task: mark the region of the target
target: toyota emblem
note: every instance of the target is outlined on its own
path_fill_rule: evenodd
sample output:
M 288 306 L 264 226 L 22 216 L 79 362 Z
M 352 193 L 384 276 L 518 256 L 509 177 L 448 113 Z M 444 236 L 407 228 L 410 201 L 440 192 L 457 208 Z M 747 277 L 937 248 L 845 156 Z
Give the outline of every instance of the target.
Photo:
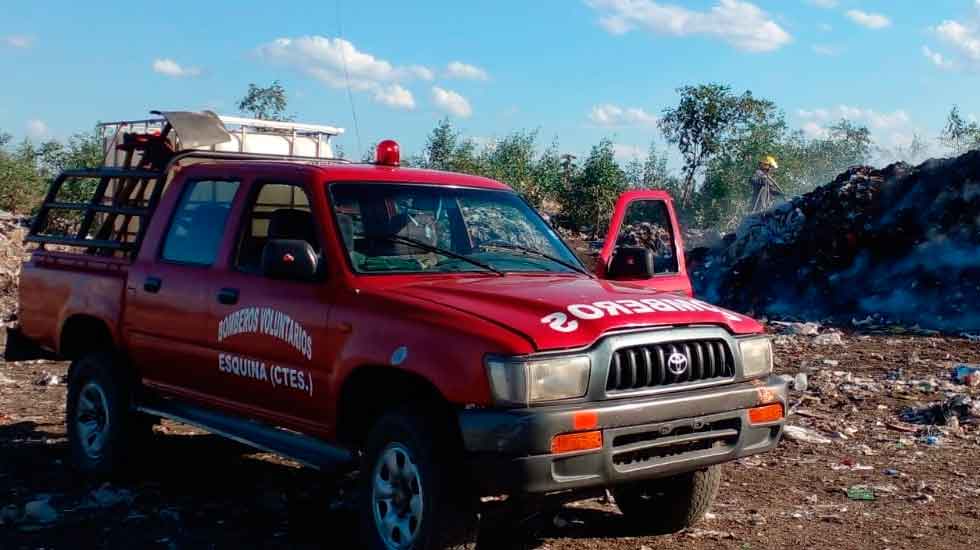
M 669 356 L 667 363 L 667 367 L 670 372 L 671 373 L 676 376 L 681 376 L 688 370 L 688 359 L 683 353 L 675 352 Z

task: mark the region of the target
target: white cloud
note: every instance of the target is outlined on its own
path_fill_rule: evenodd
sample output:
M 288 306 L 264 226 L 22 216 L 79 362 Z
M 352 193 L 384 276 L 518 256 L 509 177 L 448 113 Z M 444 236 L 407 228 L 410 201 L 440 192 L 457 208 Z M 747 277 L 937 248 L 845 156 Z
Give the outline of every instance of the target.
M 259 46 L 255 52 L 261 59 L 290 66 L 332 88 L 345 89 L 349 86 L 354 91 L 371 93 L 371 97 L 377 102 L 390 107 L 404 109 L 414 109 L 415 102 L 411 92 L 402 86 L 405 82 L 416 80 L 432 81 L 435 77 L 435 71 L 428 67 L 420 65 L 410 65 L 400 66 L 357 49 L 353 43 L 344 39 L 314 35 L 294 38 L 284 37 Z
M 975 27 L 965 25 L 955 21 L 947 20 L 934 29 L 935 34 L 943 41 L 952 46 L 961 54 L 965 56 L 970 60 L 975 62 L 980 60 L 980 37 Z
M 825 9 L 831 9 L 836 8 L 839 4 L 839 0 L 808 0 L 808 3 L 814 6 Z
M 1 38 L 0 39 L 7 46 L 20 49 L 26 49 L 32 47 L 35 41 L 33 37 L 25 35 L 9 35 Z
M 802 129 L 806 136 L 812 139 L 826 139 L 829 135 L 829 130 L 823 125 L 816 122 L 811 121 L 804 123 Z
M 159 58 L 153 61 L 152 68 L 154 72 L 167 76 L 178 78 L 200 76 L 201 70 L 196 67 L 186 67 L 181 65 L 172 59 L 166 58 Z
M 607 103 L 594 106 L 588 116 L 591 121 L 600 126 L 607 127 L 640 126 L 655 127 L 658 121 L 657 117 L 648 113 L 643 109 L 635 107 L 621 107 L 617 105 Z
M 901 109 L 890 112 L 881 112 L 874 109 L 844 105 L 840 105 L 832 108 L 820 108 L 809 110 L 799 109 L 796 114 L 803 120 L 802 130 L 809 138 L 824 138 L 828 136 L 827 126 L 835 123 L 843 119 L 866 125 L 874 132 L 876 141 L 887 142 L 897 135 L 907 135 L 913 133 L 911 126 L 911 120 L 907 112 Z
M 434 80 L 435 74 L 433 70 L 428 68 L 428 67 L 416 65 L 412 65 L 408 67 L 409 72 L 419 79 L 429 81 Z
M 791 41 L 791 36 L 762 10 L 754 4 L 740 0 L 721 0 L 707 11 L 698 11 L 674 4 L 668 4 L 651 0 L 585 0 L 588 5 L 600 12 L 599 24 L 612 34 L 624 34 L 636 29 L 644 29 L 657 34 L 681 37 L 695 35 L 709 36 L 720 39 L 743 51 L 754 52 L 765 52 L 777 50 Z
M 847 17 L 856 23 L 867 28 L 876 30 L 888 27 L 892 24 L 891 20 L 886 16 L 881 14 L 864 12 L 864 11 L 853 9 L 846 12 Z
M 468 101 L 461 95 L 455 91 L 444 89 L 435 85 L 432 89 L 433 102 L 442 110 L 450 114 L 463 118 L 468 118 L 472 113 L 472 109 Z
M 458 61 L 453 61 L 448 64 L 447 69 L 447 75 L 454 78 L 485 81 L 489 79 L 487 71 L 479 67 Z
M 41 138 L 47 136 L 49 133 L 49 129 L 46 123 L 37 119 L 32 119 L 27 122 L 26 128 L 28 136 L 34 138 Z
M 631 160 L 644 157 L 648 152 L 642 146 L 618 143 L 614 143 L 613 146 L 614 156 L 621 161 L 626 160 Z
M 947 58 L 940 53 L 932 50 L 927 46 L 923 46 L 922 51 L 924 55 L 931 63 L 940 68 L 945 70 L 952 69 L 954 66 L 953 60 Z
M 398 84 L 394 84 L 379 89 L 375 92 L 374 99 L 380 103 L 395 108 L 410 110 L 415 109 L 415 101 L 411 92 Z
M 836 56 L 842 54 L 844 49 L 839 46 L 827 44 L 814 44 L 811 48 L 813 52 L 819 55 L 830 56 Z

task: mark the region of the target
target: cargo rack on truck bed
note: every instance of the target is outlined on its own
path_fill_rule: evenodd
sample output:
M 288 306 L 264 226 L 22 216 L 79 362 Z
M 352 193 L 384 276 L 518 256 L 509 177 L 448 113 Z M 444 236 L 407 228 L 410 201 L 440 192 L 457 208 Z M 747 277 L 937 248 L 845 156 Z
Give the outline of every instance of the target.
M 103 145 L 104 161 L 101 167 L 64 171 L 53 181 L 34 220 L 26 241 L 44 248 L 49 245 L 85 249 L 87 254 L 131 258 L 135 256 L 170 175 L 172 167 L 182 161 L 205 160 L 245 160 L 296 161 L 322 163 L 347 162 L 333 157 L 330 139 L 343 133 L 343 129 L 327 126 L 221 116 L 212 112 L 152 111 L 158 118 L 105 123 L 98 126 Z

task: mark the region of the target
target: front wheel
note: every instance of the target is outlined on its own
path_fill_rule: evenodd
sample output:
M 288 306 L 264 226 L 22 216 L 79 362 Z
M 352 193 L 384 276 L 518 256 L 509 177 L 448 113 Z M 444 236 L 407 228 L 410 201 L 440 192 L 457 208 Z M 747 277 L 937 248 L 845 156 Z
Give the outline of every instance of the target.
M 363 539 L 371 549 L 458 550 L 475 548 L 478 531 L 478 502 L 462 472 L 462 454 L 450 429 L 438 429 L 439 419 L 413 411 L 384 415 L 371 431 L 361 471 L 362 492 L 361 512 Z
M 706 469 L 667 478 L 651 480 L 613 488 L 612 493 L 621 512 L 630 520 L 649 534 L 667 534 L 676 532 L 691 526 L 702 518 L 712 505 L 721 483 L 721 467 L 716 465 Z

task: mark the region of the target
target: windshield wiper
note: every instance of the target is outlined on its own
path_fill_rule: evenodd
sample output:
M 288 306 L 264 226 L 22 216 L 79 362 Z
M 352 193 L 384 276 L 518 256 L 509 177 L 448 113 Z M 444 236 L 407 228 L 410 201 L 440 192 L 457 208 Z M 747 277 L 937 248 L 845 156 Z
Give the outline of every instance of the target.
M 499 276 L 505 276 L 503 272 L 483 262 L 478 261 L 461 254 L 425 243 L 411 238 L 398 235 L 387 235 L 355 234 L 355 236 L 368 239 L 409 245 L 426 251 L 435 253 L 466 262 L 491 272 Z
M 533 256 L 544 258 L 592 278 L 595 276 L 591 273 L 579 266 L 530 247 L 510 243 L 493 241 L 479 245 L 480 247 L 497 248 L 520 251 Z

